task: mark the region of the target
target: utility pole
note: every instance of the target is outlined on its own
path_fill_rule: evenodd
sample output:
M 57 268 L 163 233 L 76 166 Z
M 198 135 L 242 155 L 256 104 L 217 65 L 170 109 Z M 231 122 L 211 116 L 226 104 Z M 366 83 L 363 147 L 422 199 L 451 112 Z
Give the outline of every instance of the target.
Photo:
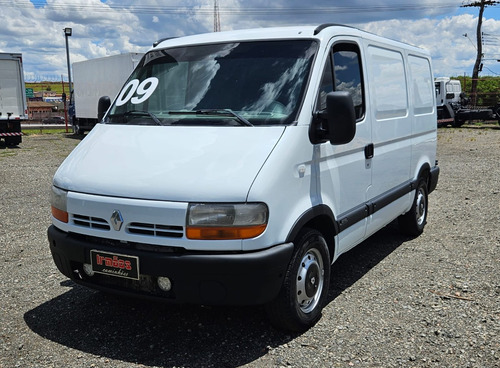
M 71 102 L 72 83 L 71 74 L 70 61 L 70 57 L 68 43 L 68 37 L 72 36 L 72 28 L 67 27 L 63 29 L 64 33 L 65 33 L 66 51 L 67 62 L 68 74 L 69 87 L 70 101 Z M 68 131 L 68 117 L 66 112 L 65 122 L 66 126 L 66 134 Z M 67 111 L 66 107 L 66 103 L 65 106 L 65 110 Z
M 220 18 L 218 2 L 217 0 L 214 0 L 214 32 L 220 32 Z
M 479 15 L 478 20 L 476 37 L 477 41 L 477 54 L 476 59 L 473 70 L 472 77 L 472 85 L 471 89 L 472 105 L 476 106 L 477 102 L 477 85 L 480 72 L 482 68 L 482 63 L 481 63 L 483 55 L 482 48 L 482 30 L 481 32 L 483 14 L 486 6 L 495 5 L 500 3 L 500 1 L 492 0 L 481 0 L 460 6 L 463 7 L 479 7 Z

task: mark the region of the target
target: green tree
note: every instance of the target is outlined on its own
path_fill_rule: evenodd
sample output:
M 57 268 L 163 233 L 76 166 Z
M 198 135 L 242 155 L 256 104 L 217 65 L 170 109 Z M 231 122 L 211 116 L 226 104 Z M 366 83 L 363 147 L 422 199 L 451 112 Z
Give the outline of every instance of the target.
M 485 107 L 494 106 L 500 102 L 500 77 L 486 76 L 477 78 L 477 106 Z M 462 90 L 470 97 L 471 88 L 472 84 L 472 78 L 469 76 L 456 76 L 450 78 L 460 80 L 462 86 Z

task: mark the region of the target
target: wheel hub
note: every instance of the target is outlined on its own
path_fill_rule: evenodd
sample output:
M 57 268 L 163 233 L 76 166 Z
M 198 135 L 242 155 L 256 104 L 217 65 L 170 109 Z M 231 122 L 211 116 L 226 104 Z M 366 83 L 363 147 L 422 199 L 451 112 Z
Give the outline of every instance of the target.
M 310 298 L 314 297 L 315 294 L 319 285 L 319 279 L 320 281 L 319 273 L 319 269 L 317 265 L 318 264 L 312 264 L 308 270 L 306 275 L 306 279 L 305 286 L 306 295 Z
M 317 249 L 310 249 L 303 257 L 298 272 L 296 284 L 297 290 L 297 302 L 302 312 L 307 313 L 313 310 L 318 304 L 323 289 L 324 279 L 324 270 L 323 261 L 321 255 Z
M 418 194 L 416 202 L 416 213 L 417 221 L 418 225 L 422 225 L 425 220 L 426 212 L 426 201 L 425 194 L 421 191 L 419 191 Z

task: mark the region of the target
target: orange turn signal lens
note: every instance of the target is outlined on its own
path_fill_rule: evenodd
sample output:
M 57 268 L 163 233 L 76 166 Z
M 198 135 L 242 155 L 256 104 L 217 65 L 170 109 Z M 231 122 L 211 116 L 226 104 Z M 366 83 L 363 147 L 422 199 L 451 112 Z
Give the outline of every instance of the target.
M 59 221 L 66 223 L 68 223 L 69 216 L 67 212 L 59 209 L 53 206 L 51 206 L 51 208 L 52 216 Z
M 223 240 L 246 239 L 257 237 L 263 233 L 267 226 L 267 224 L 261 224 L 261 225 L 233 227 L 204 227 L 188 226 L 186 230 L 186 235 L 188 239 L 203 240 Z

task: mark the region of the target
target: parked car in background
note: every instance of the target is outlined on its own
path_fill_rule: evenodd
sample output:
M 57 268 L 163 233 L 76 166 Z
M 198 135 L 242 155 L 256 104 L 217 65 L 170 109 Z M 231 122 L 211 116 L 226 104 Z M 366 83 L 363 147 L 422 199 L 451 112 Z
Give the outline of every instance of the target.
M 65 118 L 60 116 L 54 116 L 52 117 L 46 118 L 42 120 L 42 124 L 65 124 Z

